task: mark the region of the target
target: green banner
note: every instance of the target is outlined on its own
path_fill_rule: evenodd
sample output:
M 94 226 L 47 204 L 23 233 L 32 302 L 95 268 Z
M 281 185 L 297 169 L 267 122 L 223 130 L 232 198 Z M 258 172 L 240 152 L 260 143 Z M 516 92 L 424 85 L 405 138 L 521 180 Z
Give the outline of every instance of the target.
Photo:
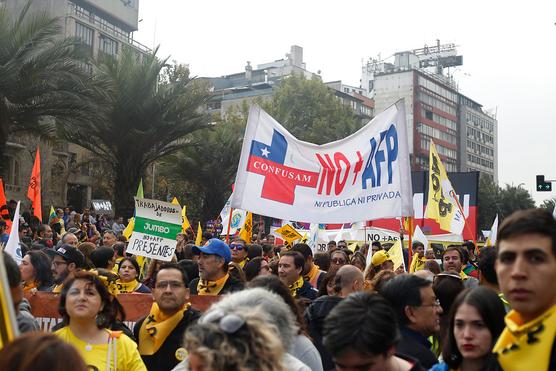
M 181 232 L 181 224 L 174 224 L 156 220 L 140 217 L 136 216 L 135 221 L 134 232 L 142 233 L 146 234 L 174 240 L 176 239 L 177 234 Z

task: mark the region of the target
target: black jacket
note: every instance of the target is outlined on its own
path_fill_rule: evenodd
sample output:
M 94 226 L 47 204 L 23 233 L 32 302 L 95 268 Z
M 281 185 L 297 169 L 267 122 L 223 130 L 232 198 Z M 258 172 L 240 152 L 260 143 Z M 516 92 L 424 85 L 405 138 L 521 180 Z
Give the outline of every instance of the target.
M 228 294 L 233 292 L 240 291 L 244 289 L 244 283 L 239 281 L 230 275 L 218 295 Z M 191 295 L 198 295 L 197 289 L 197 285 L 200 279 L 201 278 L 196 278 L 190 282 L 189 287 Z
M 312 300 L 316 299 L 318 293 L 312 286 L 308 281 L 304 281 L 303 285 L 299 288 L 297 289 L 296 294 L 296 299 L 303 298 L 304 298 L 308 299 L 312 301 Z
M 325 317 L 329 314 L 329 312 L 343 299 L 339 297 L 326 295 L 318 298 L 306 309 L 304 316 L 309 334 L 312 339 L 315 346 L 320 353 L 323 366 L 323 369 L 326 371 L 334 369 L 334 363 L 330 354 L 323 345 L 323 330 Z
M 190 307 L 186 312 L 182 319 L 174 329 L 168 336 L 157 352 L 152 355 L 140 355 L 146 367 L 150 371 L 171 371 L 181 360 L 176 359 L 176 350 L 181 347 L 182 347 L 184 334 L 187 328 L 198 320 L 202 313 Z M 146 317 L 145 317 L 136 322 L 133 332 L 138 344 L 140 343 L 139 332 L 142 325 Z
M 427 338 L 420 334 L 406 327 L 400 327 L 401 339 L 396 347 L 396 353 L 402 355 L 408 356 L 417 360 L 426 369 L 430 369 L 435 364 L 439 362 L 437 358 L 430 349 L 431 345 Z

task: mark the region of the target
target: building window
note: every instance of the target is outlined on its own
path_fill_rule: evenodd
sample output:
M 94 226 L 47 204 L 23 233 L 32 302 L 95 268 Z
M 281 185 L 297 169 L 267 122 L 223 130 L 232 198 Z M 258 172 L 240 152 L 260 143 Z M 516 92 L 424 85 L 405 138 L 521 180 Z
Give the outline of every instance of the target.
M 92 56 L 93 50 L 93 37 L 94 33 L 93 29 L 84 25 L 80 23 L 76 22 L 76 27 L 75 36 L 81 40 L 82 42 L 81 48 L 85 51 L 88 56 Z
M 101 34 L 100 37 L 100 46 L 99 50 L 104 53 L 111 56 L 116 56 L 118 53 L 118 43 L 117 41 L 106 36 Z

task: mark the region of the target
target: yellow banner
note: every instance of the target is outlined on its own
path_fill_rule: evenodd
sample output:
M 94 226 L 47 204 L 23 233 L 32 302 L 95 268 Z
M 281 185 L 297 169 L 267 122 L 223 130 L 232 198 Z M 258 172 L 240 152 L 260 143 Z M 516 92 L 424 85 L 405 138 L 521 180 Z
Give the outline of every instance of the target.
M 296 240 L 301 239 L 303 236 L 294 229 L 291 225 L 287 224 L 285 224 L 285 225 L 275 231 L 275 233 L 277 233 L 281 236 L 282 236 L 285 242 L 287 247 L 290 248 L 293 246 L 293 242 Z
M 8 283 L 4 260 L 3 252 L 0 251 L 0 348 L 14 339 L 18 334 L 18 329 L 16 323 L 16 319 L 15 312 L 11 296 L 10 288 Z
M 447 175 L 445 168 L 437 152 L 433 141 L 431 140 L 430 145 L 429 168 L 429 188 L 427 205 L 425 217 L 435 220 L 443 230 L 456 234 L 461 234 L 465 224 L 465 220 L 455 193 Z
M 253 233 L 252 214 L 251 212 L 248 212 L 243 226 L 239 234 L 239 238 L 243 239 L 248 244 L 252 243 L 251 242 Z

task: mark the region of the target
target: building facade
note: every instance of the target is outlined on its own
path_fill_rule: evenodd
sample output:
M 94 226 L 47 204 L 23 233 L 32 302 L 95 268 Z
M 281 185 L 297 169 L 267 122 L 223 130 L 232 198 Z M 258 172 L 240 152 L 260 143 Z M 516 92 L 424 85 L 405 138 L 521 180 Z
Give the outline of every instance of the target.
M 497 121 L 495 115 L 484 110 L 481 105 L 466 97 L 460 94 L 459 97 L 460 103 L 459 122 L 462 129 L 460 132 L 460 153 L 459 158 L 461 171 L 478 171 L 488 176 L 495 181 L 498 179 L 498 166 Z
M 231 106 L 240 107 L 245 103 L 249 104 L 255 99 L 269 99 L 273 94 L 273 90 L 280 82 L 284 78 L 293 74 L 303 76 L 308 79 L 315 78 L 321 79 L 319 75 L 311 72 L 306 69 L 306 65 L 303 59 L 303 48 L 294 44 L 290 49 L 290 53 L 285 54 L 287 58 L 257 65 L 254 70 L 249 61 L 246 65 L 244 70 L 246 71 L 219 77 L 204 77 L 202 79 L 208 82 L 211 87 L 212 93 L 212 97 L 208 105 L 209 113 L 217 113 L 224 115 Z
M 42 196 L 43 216 L 50 205 L 59 206 L 71 205 L 79 210 L 89 205 L 93 195 L 93 183 L 98 184 L 99 169 L 88 151 L 79 146 L 62 140 L 50 141 L 42 141 L 33 135 L 9 134 L 6 154 L 2 160 L 6 164 L 3 176 L 7 199 L 22 200 L 24 206 L 31 203 L 26 197 L 27 188 L 35 156 L 35 151 L 39 146 L 41 157 Z M 132 47 L 140 57 L 151 50 L 133 39 L 133 32 L 138 29 L 138 18 L 139 0 L 42 0 L 32 2 L 30 13 L 46 12 L 51 16 L 58 17 L 65 37 L 79 37 L 83 42 L 83 46 L 91 57 L 96 57 L 103 54 L 117 58 L 124 46 Z M 15 0 L 0 1 L 0 6 L 5 6 L 9 13 L 17 16 L 27 1 Z M 83 68 L 92 72 L 92 66 L 84 64 Z
M 374 98 L 375 113 L 380 113 L 400 99 L 405 100 L 409 148 L 412 170 L 428 170 L 430 141 L 432 139 L 447 171 L 477 171 L 490 177 L 497 183 L 497 119 L 483 110 L 482 106 L 460 93 L 452 76 L 442 74 L 443 63 L 452 63 L 455 59 L 450 56 L 455 52 L 438 44 L 439 57 L 423 56 L 421 49 L 417 53 L 407 52 L 396 53 L 394 63 L 388 63 L 372 60 L 363 69 L 361 82 L 362 86 L 371 88 L 367 96 Z M 457 63 L 461 63 L 463 58 L 457 57 Z

